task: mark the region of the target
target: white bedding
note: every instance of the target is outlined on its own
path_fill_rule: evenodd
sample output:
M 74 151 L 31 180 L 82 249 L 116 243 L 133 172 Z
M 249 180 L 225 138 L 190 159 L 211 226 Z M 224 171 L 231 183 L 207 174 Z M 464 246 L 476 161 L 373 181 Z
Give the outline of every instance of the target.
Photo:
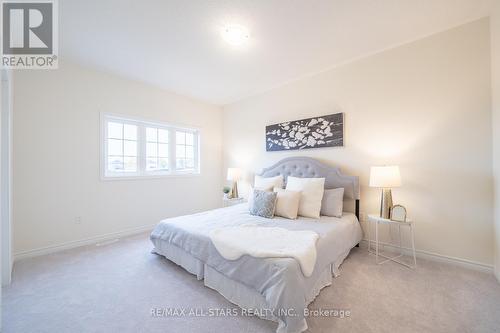
M 226 259 L 231 260 L 235 260 L 246 254 L 258 258 L 282 258 L 286 257 L 293 258 L 299 262 L 303 274 L 307 277 L 311 276 L 316 262 L 316 242 L 319 237 L 317 233 L 309 230 L 291 231 L 284 228 L 272 227 L 265 227 L 252 224 L 215 229 L 210 232 L 210 238 L 219 253 Z
M 235 206 L 164 220 L 158 224 L 150 236 L 157 253 L 170 257 L 169 249 L 175 247 L 192 256 L 193 265 L 185 263 L 184 267 L 191 267 L 201 279 L 205 277 L 207 269 L 248 288 L 261 296 L 267 307 L 278 311 L 271 316 L 279 323 L 277 333 L 300 332 L 308 328 L 303 313 L 313 295 L 317 294 L 318 281 L 322 279 L 324 271 L 331 268 L 334 274 L 338 274 L 338 268 L 351 249 L 361 240 L 362 232 L 356 217 L 351 213 L 344 213 L 341 218 L 323 216 L 319 219 L 299 217 L 296 221 L 278 217 L 270 219 L 250 215 L 246 203 Z M 297 260 L 288 257 L 280 258 L 255 258 L 246 254 L 235 260 L 226 260 L 216 249 L 209 236 L 211 231 L 222 228 L 239 226 L 251 223 L 258 226 L 310 231 L 316 233 L 319 237 L 316 243 L 317 258 L 311 276 L 304 276 Z M 287 316 L 286 308 L 294 310 L 294 316 Z

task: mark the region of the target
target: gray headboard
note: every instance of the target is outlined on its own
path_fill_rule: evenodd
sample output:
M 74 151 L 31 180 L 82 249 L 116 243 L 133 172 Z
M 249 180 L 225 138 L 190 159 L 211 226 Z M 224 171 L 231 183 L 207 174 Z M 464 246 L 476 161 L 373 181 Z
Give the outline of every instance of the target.
M 264 177 L 272 177 L 280 175 L 284 176 L 285 184 L 288 176 L 308 178 L 325 178 L 325 189 L 339 188 L 344 187 L 344 197 L 348 199 L 355 200 L 356 203 L 355 212 L 359 219 L 359 207 L 360 191 L 359 178 L 356 176 L 343 175 L 339 168 L 330 166 L 309 157 L 290 157 L 284 159 L 269 167 L 264 169 L 260 175 Z

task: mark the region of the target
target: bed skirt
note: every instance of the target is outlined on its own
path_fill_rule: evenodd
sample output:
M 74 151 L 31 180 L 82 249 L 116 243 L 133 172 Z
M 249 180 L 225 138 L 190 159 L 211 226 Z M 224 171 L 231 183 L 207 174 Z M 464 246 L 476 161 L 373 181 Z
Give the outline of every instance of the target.
M 243 309 L 269 309 L 264 296 L 257 291 L 239 282 L 229 278 L 188 253 L 182 249 L 174 245 L 161 241 L 161 245 L 154 248 L 151 252 L 165 257 L 176 264 L 182 267 L 190 273 L 196 276 L 198 280 L 204 280 L 204 285 L 218 292 L 229 301 Z M 306 304 L 309 305 L 319 294 L 322 289 L 332 284 L 332 276 L 339 276 L 339 267 L 350 252 L 348 251 L 337 259 L 337 261 L 326 268 L 319 276 L 313 287 L 307 291 L 307 295 Z M 284 325 L 269 311 L 255 311 L 260 318 L 277 322 L 281 325 Z M 307 324 L 304 319 L 304 325 L 302 331 L 307 330 Z M 264 316 L 259 315 L 264 313 Z M 278 332 L 280 331 L 278 326 Z

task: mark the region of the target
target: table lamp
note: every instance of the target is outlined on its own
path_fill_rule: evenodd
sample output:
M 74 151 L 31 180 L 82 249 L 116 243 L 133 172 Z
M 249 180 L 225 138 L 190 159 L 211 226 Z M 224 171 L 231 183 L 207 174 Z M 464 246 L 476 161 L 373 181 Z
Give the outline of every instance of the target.
M 238 194 L 237 183 L 241 178 L 242 172 L 242 170 L 238 168 L 228 168 L 227 173 L 227 180 L 228 180 L 232 182 L 232 198 L 238 198 Z
M 372 166 L 370 172 L 370 177 L 369 186 L 372 187 L 381 188 L 382 190 L 381 196 L 380 217 L 388 219 L 390 218 L 390 212 L 392 205 L 392 199 L 391 188 L 397 187 L 401 186 L 401 179 L 400 175 L 399 166 Z

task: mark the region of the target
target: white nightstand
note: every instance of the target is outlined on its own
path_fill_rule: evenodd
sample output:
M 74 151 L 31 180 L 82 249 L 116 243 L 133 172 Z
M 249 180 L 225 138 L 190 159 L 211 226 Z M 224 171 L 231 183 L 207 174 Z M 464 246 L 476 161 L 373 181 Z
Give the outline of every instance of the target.
M 400 222 L 382 218 L 377 214 L 369 214 L 368 217 L 368 249 L 369 253 L 374 253 L 376 256 L 376 261 L 379 265 L 388 261 L 393 261 L 400 264 L 413 269 L 416 267 L 416 257 L 414 237 L 414 222 L 407 218 L 405 222 Z M 379 248 L 378 225 L 381 224 L 397 225 L 399 234 L 399 244 L 400 254 L 393 257 L 389 257 L 379 253 Z M 405 263 L 396 259 L 403 256 L 403 250 L 401 242 L 401 226 L 409 228 L 411 236 L 411 246 L 413 257 L 413 266 Z M 375 252 L 372 251 L 371 246 L 371 239 L 370 230 L 371 222 L 375 222 Z M 379 256 L 387 259 L 379 263 Z
M 233 198 L 227 199 L 229 198 L 223 198 L 223 207 L 227 207 L 231 206 L 245 202 L 245 199 L 241 197 L 237 198 Z

